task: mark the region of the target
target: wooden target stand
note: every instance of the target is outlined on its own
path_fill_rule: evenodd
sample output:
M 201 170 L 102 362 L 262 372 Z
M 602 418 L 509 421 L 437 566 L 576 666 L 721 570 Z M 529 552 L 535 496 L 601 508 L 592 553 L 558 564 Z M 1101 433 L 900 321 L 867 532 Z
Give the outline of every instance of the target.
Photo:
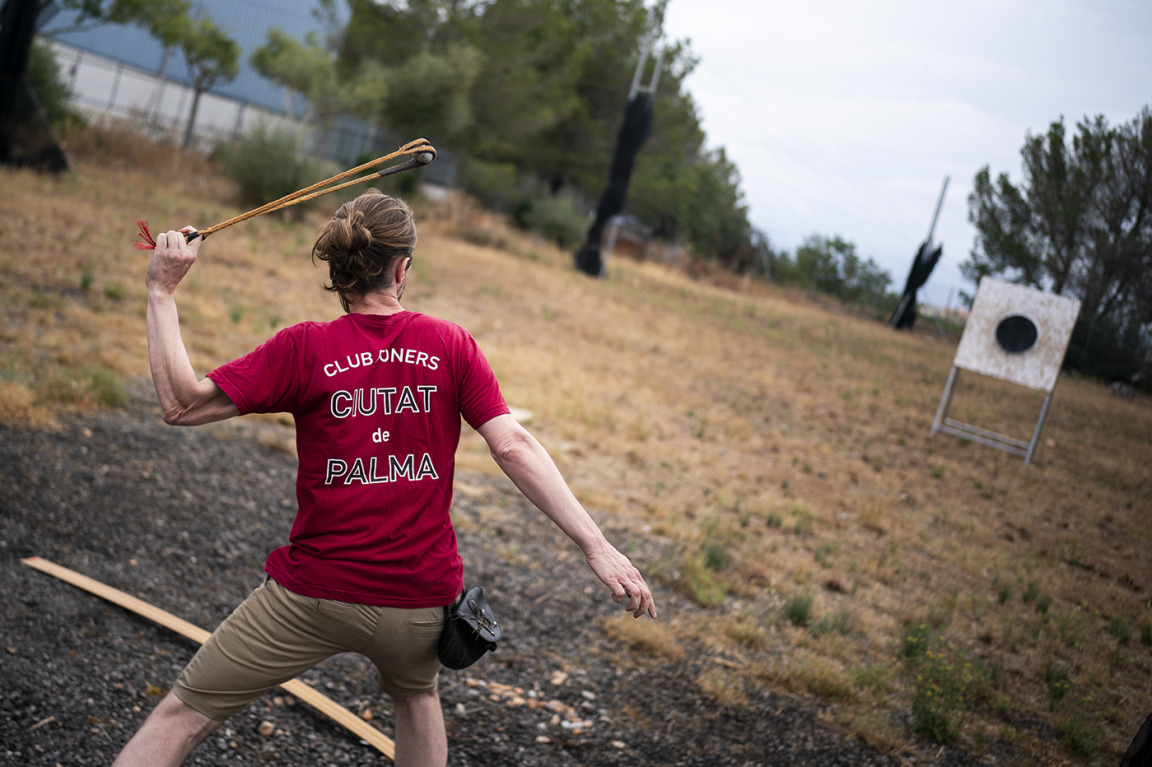
M 210 635 L 208 631 L 124 592 L 64 567 L 38 557 L 32 557 L 20 560 L 26 565 L 91 593 L 163 626 L 202 645 Z M 365 741 L 389 759 L 394 761 L 395 749 L 393 741 L 353 713 L 297 678 L 280 685 L 281 689 L 306 703 Z
M 1050 405 L 1055 385 L 1080 308 L 1080 301 L 984 277 L 980 282 L 931 430 L 932 435 L 939 431 L 1022 456 L 1026 467 L 1034 455 Z M 974 426 L 948 417 L 960 369 L 1016 384 L 1046 394 L 1031 438 L 1027 441 Z

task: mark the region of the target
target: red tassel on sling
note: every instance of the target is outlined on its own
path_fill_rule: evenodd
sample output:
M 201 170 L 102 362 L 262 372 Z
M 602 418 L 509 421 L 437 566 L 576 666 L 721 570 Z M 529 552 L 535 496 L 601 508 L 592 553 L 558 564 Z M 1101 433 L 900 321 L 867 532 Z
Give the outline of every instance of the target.
M 137 219 L 136 221 L 139 231 L 139 235 L 143 241 L 134 242 L 134 247 L 138 250 L 150 250 L 155 248 L 156 244 L 154 239 L 150 233 L 146 221 Z

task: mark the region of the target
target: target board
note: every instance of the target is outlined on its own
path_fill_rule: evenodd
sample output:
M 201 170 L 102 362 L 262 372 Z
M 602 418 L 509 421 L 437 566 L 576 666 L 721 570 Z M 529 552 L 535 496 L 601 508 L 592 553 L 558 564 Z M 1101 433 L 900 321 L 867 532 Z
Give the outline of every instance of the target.
M 984 277 L 981 281 L 953 363 L 958 368 L 1006 381 L 1035 390 L 1049 392 L 1054 388 L 1079 310 L 1080 301 Z
M 931 431 L 942 431 L 1024 456 L 1026 465 L 1032 458 L 1079 311 L 1080 301 L 989 278 L 984 276 L 980 282 Z M 960 369 L 1046 393 L 1042 410 L 1031 440 L 1027 442 L 972 426 L 947 417 Z

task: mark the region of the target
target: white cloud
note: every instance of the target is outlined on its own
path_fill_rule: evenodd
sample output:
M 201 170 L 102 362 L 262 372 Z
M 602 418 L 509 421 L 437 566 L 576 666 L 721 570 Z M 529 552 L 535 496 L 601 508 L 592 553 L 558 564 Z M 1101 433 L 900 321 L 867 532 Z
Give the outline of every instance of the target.
M 664 30 L 671 39 L 689 39 L 701 62 L 686 84 L 698 105 L 710 147 L 723 146 L 740 171 L 753 225 L 765 231 L 776 247 L 792 250 L 810 233 L 839 234 L 890 271 L 897 286 L 901 286 L 918 243 L 925 237 L 944 176 L 951 178 L 936 233 L 946 252 L 922 297 L 941 304 L 953 288 L 974 289 L 962 283 L 956 266 L 967 258 L 975 232 L 967 222 L 966 202 L 974 175 L 984 164 L 1019 181 L 1019 152 L 1027 134 L 1045 133 L 1049 124 L 1063 116 L 1070 127 L 1087 115 L 1104 114 L 1114 125 L 1131 120 L 1151 99 L 1146 80 L 1152 69 L 1152 4 L 1139 0 L 981 0 L 960 4 L 884 0 L 868 3 L 840 0 L 786 3 L 751 0 L 671 0 Z

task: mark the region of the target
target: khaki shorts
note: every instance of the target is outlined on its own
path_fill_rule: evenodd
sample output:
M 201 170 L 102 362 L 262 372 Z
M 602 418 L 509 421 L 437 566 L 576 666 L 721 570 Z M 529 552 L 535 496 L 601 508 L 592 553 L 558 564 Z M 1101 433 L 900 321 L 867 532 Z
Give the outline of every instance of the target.
M 443 607 L 408 609 L 360 605 L 297 595 L 268 577 L 215 631 L 195 655 L 176 682 L 173 690 L 180 700 L 211 719 L 222 721 L 246 708 L 250 702 L 329 657 L 342 652 L 355 652 L 366 656 L 376 667 L 376 681 L 383 690 L 393 697 L 411 697 L 435 690 L 440 667 L 436 650 L 444 619 Z

